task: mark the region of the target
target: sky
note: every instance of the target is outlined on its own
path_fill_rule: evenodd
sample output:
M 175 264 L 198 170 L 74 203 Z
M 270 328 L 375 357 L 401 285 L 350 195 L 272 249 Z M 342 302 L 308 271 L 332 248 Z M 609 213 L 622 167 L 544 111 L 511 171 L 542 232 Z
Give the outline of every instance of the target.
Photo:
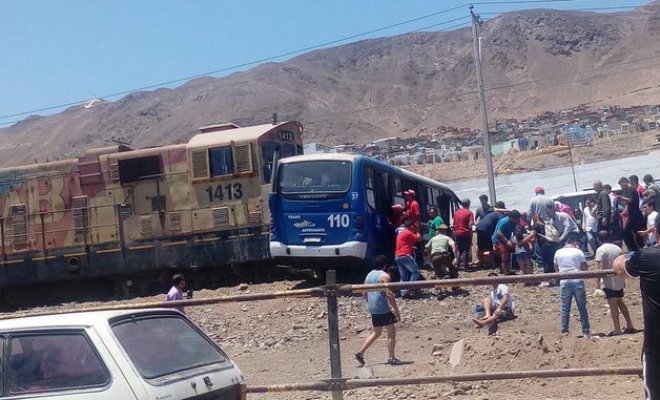
M 29 111 L 98 98 L 113 100 L 121 97 L 107 95 L 149 86 L 177 87 L 184 82 L 160 84 L 212 71 L 228 69 L 211 75 L 218 77 L 256 66 L 250 65 L 235 69 L 227 68 L 314 46 L 457 7 L 453 10 L 339 43 L 333 46 L 369 38 L 389 36 L 417 30 L 440 30 L 467 23 L 467 19 L 425 28 L 469 15 L 465 0 L 344 0 L 322 1 L 300 0 L 250 0 L 246 1 L 206 0 L 95 0 L 1 0 L 0 5 L 0 127 L 27 117 Z M 475 5 L 475 11 L 490 19 L 496 13 L 528 8 L 582 9 L 586 8 L 624 6 L 630 7 L 646 4 L 649 0 L 575 0 L 539 2 L 528 1 Z M 31 113 L 42 115 L 60 111 L 62 107 Z M 272 61 L 283 61 L 294 56 L 290 55 Z

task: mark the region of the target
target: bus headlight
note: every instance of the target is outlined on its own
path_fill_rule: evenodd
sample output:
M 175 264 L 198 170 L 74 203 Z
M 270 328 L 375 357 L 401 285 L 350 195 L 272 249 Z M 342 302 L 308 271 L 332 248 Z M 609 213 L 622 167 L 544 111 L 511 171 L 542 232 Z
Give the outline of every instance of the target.
M 358 232 L 359 233 L 357 233 L 354 235 L 355 239 L 361 239 L 363 238 L 363 234 Z

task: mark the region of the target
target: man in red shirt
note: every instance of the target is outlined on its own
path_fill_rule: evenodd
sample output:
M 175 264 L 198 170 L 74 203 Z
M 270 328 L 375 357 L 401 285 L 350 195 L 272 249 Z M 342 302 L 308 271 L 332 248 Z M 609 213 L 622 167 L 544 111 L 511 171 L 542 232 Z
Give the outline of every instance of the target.
M 400 227 L 403 223 L 404 215 L 404 209 L 401 205 L 397 204 L 395 204 L 391 206 L 391 208 L 390 221 L 393 228 L 395 230 Z
M 406 214 L 410 220 L 412 226 L 419 231 L 421 220 L 421 212 L 419 204 L 415 198 L 416 194 L 414 190 L 411 189 L 403 192 L 404 197 L 406 204 Z
M 472 228 L 475 224 L 474 219 L 474 215 L 470 208 L 470 200 L 466 198 L 461 201 L 462 208 L 458 210 L 454 213 L 453 222 L 454 234 L 458 249 L 459 254 L 456 257 L 458 261 L 458 268 L 466 270 L 468 266 L 468 260 L 471 252 L 472 238 L 473 235 Z
M 395 258 L 395 262 L 398 268 L 401 282 L 412 281 L 416 281 L 420 276 L 420 270 L 415 260 L 414 255 L 417 242 L 421 241 L 421 235 L 412 227 L 410 222 L 408 219 L 404 219 L 405 229 L 398 233 L 396 239 Z M 405 289 L 401 290 L 402 297 L 409 297 L 409 291 Z

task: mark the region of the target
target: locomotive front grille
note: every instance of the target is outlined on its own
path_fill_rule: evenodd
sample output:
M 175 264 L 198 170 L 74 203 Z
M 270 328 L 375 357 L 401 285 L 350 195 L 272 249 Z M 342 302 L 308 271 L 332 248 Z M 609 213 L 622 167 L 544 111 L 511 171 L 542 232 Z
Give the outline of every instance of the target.
M 181 229 L 181 214 L 177 212 L 171 212 L 173 213 L 169 213 L 169 230 L 172 231 L 180 231 Z
M 229 207 L 222 207 L 220 208 L 215 208 L 211 211 L 213 211 L 213 226 L 218 227 L 229 226 Z
M 11 222 L 13 237 L 13 244 L 14 248 L 20 248 L 28 245 L 28 241 L 27 234 L 27 208 L 25 204 L 19 204 L 11 207 Z
M 255 211 L 253 212 L 249 212 L 248 217 L 248 223 L 251 225 L 257 225 L 262 223 L 262 216 L 260 211 Z
M 144 235 L 149 235 L 153 233 L 153 227 L 152 220 L 151 216 L 142 216 L 140 217 L 141 229 L 141 233 Z
M 120 180 L 119 166 L 118 163 L 114 163 L 109 165 L 109 170 L 110 180 L 114 182 L 116 182 Z

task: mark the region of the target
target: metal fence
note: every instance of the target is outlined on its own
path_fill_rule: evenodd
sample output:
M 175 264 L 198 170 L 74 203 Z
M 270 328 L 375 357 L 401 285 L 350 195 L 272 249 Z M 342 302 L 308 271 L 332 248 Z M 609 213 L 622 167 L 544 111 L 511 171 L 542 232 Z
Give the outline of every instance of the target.
M 53 312 L 22 313 L 0 316 L 0 320 L 31 316 L 62 314 L 72 312 L 122 310 L 186 307 L 235 302 L 245 302 L 269 300 L 281 298 L 300 298 L 323 297 L 327 298 L 327 313 L 331 374 L 329 379 L 321 381 L 248 387 L 248 393 L 263 393 L 309 391 L 317 391 L 332 392 L 333 400 L 343 399 L 343 392 L 347 390 L 371 387 L 475 381 L 544 378 L 580 377 L 614 375 L 642 375 L 642 367 L 615 367 L 541 370 L 417 377 L 407 378 L 371 379 L 348 379 L 342 377 L 338 307 L 338 297 L 346 296 L 387 289 L 426 289 L 465 286 L 487 286 L 497 283 L 507 284 L 551 281 L 559 279 L 580 279 L 597 278 L 614 275 L 614 270 L 584 271 L 567 274 L 554 273 L 533 275 L 517 275 L 490 277 L 435 280 L 370 284 L 337 284 L 335 270 L 326 273 L 326 284 L 315 288 L 195 299 L 167 302 L 148 302 L 90 307 L 83 310 L 65 310 Z

